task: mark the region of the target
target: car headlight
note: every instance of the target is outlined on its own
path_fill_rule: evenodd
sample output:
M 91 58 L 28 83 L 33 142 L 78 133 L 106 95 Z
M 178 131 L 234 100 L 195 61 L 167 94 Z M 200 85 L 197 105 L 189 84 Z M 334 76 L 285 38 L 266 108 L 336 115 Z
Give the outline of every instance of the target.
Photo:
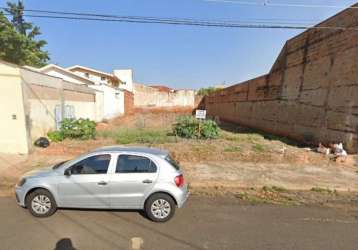
M 17 186 L 21 187 L 22 186 L 25 184 L 26 180 L 26 178 L 21 178 L 17 184 Z

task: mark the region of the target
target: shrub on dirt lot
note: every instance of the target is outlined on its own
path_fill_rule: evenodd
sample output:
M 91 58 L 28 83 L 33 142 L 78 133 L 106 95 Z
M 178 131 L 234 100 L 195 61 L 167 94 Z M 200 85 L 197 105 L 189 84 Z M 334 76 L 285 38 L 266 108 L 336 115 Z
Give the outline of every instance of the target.
M 186 138 L 208 139 L 213 138 L 217 138 L 219 134 L 219 128 L 216 122 L 211 120 L 207 120 L 201 121 L 197 119 L 192 116 L 181 116 L 177 118 L 177 123 L 174 124 L 173 131 L 175 135 Z
M 51 131 L 47 133 L 47 135 L 50 140 L 50 141 L 55 142 L 59 142 L 63 140 L 64 138 L 64 136 L 62 132 L 60 131 Z
M 95 138 L 96 132 L 96 124 L 95 122 L 88 119 L 64 119 L 61 123 L 61 125 L 60 132 L 63 133 L 64 138 L 79 139 L 86 140 Z

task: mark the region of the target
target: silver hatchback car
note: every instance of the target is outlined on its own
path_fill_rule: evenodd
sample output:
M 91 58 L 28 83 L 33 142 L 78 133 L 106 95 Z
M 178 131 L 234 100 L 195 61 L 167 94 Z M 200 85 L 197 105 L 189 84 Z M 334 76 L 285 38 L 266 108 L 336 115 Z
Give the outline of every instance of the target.
M 188 188 L 178 164 L 172 159 L 167 151 L 151 148 L 111 146 L 100 148 L 69 161 L 57 164 L 48 169 L 30 172 L 22 177 L 16 187 L 16 198 L 19 205 L 28 208 L 32 215 L 39 217 L 46 217 L 51 215 L 59 208 L 124 209 L 133 209 L 144 210 L 150 219 L 157 222 L 164 222 L 170 219 L 174 214 L 176 207 L 181 208 L 189 196 Z

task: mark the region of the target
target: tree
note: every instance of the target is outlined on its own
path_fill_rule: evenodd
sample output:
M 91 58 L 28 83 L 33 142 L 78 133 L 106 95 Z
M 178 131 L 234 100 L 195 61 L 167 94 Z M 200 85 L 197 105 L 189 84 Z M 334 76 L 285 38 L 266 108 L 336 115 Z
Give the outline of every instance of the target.
M 197 93 L 197 95 L 202 96 L 206 96 L 216 92 L 216 91 L 220 90 L 220 88 L 212 87 L 208 87 L 206 88 L 200 88 Z
M 12 16 L 11 22 L 5 17 L 4 13 L 0 12 L 0 59 L 21 65 L 26 65 L 38 67 L 41 67 L 47 64 L 49 57 L 48 52 L 42 49 L 47 43 L 43 40 L 35 40 L 35 37 L 41 34 L 39 27 L 35 26 L 31 23 L 24 21 L 24 6 L 22 1 L 18 1 L 17 4 L 8 2 L 8 7 L 5 11 Z

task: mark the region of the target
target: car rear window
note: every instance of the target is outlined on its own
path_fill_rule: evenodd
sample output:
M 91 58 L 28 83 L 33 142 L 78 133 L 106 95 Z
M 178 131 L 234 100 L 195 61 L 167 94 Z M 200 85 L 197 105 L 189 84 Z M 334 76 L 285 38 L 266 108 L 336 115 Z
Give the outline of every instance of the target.
M 165 160 L 171 164 L 176 170 L 180 170 L 180 167 L 178 163 L 169 155 L 167 156 L 166 156 Z
M 148 158 L 140 156 L 132 155 L 120 155 L 117 160 L 116 173 L 154 173 L 158 170 L 157 169 L 156 165 Z

